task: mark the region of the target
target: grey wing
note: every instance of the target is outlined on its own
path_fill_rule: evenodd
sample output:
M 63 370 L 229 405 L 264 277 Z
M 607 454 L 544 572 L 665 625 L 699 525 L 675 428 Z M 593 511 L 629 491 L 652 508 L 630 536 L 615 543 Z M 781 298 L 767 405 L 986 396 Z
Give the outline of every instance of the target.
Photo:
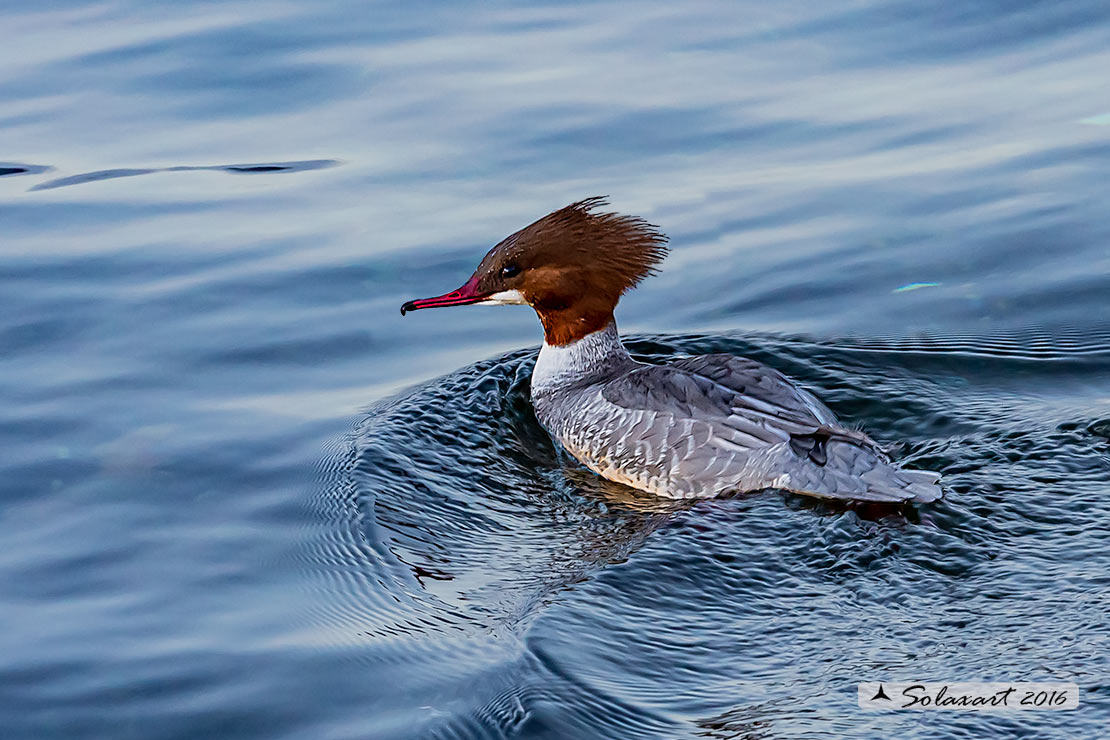
M 650 410 L 654 419 L 652 438 L 668 444 L 668 469 L 675 485 L 699 495 L 716 495 L 727 491 L 779 488 L 824 498 L 876 501 L 933 500 L 941 495 L 934 473 L 903 471 L 892 465 L 879 446 L 863 433 L 842 427 L 822 403 L 776 370 L 748 359 L 724 354 L 680 359 L 666 366 L 644 366 L 604 385 L 604 399 L 627 410 Z
M 794 383 L 779 371 L 748 358 L 720 354 L 684 358 L 674 361 L 671 366 L 712 383 L 735 394 L 733 403 L 755 414 L 766 415 L 804 425 L 839 425 L 833 413 L 810 393 Z

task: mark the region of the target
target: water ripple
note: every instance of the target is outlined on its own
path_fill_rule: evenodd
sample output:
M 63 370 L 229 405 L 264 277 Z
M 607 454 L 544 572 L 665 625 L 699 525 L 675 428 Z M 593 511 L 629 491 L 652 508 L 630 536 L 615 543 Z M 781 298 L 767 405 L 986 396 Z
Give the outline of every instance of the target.
M 555 451 L 531 413 L 526 391 L 532 352 L 518 352 L 471 366 L 373 408 L 346 442 L 321 496 L 333 533 L 317 543 L 310 559 L 327 577 L 332 612 L 317 611 L 338 633 L 357 630 L 380 660 L 400 660 L 390 645 L 403 635 L 455 667 L 501 665 L 514 681 L 482 701 L 480 690 L 440 728 L 441 737 L 503 737 L 513 733 L 645 737 L 675 733 L 684 722 L 716 737 L 761 728 L 807 735 L 831 718 L 833 693 L 804 708 L 785 695 L 799 670 L 817 676 L 826 693 L 868 671 L 922 670 L 939 663 L 971 675 L 997 659 L 1000 633 L 1033 636 L 1039 625 L 1063 623 L 1076 634 L 1095 639 L 1100 573 L 1073 565 L 1075 557 L 1105 561 L 1100 538 L 1088 525 L 1093 509 L 1103 509 L 1110 460 L 1085 427 L 1069 420 L 1023 418 L 1020 403 L 1010 403 L 1005 416 L 952 422 L 969 405 L 998 396 L 988 383 L 1006 372 L 980 373 L 965 360 L 965 346 L 993 346 L 989 362 L 1028 362 L 1022 341 L 947 337 L 883 342 L 820 342 L 786 337 L 685 335 L 634 339 L 630 346 L 643 359 L 723 351 L 755 356 L 789 372 L 881 439 L 895 438 L 910 414 L 919 433 L 905 440 L 899 453 L 941 471 L 952 493 L 937 505 L 903 508 L 834 505 L 770 492 L 687 504 L 662 501 L 598 479 Z M 1079 357 L 1105 374 L 1110 358 L 1064 337 L 1058 347 L 1039 335 L 1037 358 L 1049 378 Z M 1091 657 L 1026 638 L 1011 660 L 1089 674 Z M 992 616 L 991 602 L 1052 587 L 1057 598 Z M 723 687 L 742 675 L 745 686 L 777 687 L 773 696 L 749 701 Z M 563 707 L 555 726 L 542 708 L 550 700 Z M 937 382 L 940 366 L 965 382 Z M 928 370 L 915 365 L 920 350 L 932 359 Z M 827 663 L 859 650 L 859 661 Z M 487 637 L 496 635 L 501 648 L 491 654 Z

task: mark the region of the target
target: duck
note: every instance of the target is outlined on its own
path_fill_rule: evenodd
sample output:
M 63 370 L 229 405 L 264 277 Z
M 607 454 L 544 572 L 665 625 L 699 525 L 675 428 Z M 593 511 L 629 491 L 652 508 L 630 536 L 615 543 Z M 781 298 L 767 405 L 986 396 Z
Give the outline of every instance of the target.
M 942 497 L 938 473 L 899 467 L 876 441 L 863 432 L 845 425 L 812 393 L 769 365 L 729 353 L 675 358 L 660 364 L 643 363 L 630 355 L 618 332 L 614 312 L 622 296 L 655 273 L 668 253 L 667 236 L 641 218 L 606 211 L 607 198 L 594 196 L 560 208 L 495 244 L 462 287 L 440 296 L 404 302 L 400 312 L 468 305 L 527 305 L 536 311 L 545 336 L 532 372 L 530 390 L 535 416 L 557 445 L 595 474 L 649 494 L 670 499 L 700 499 L 772 489 L 828 500 L 900 504 L 932 502 Z

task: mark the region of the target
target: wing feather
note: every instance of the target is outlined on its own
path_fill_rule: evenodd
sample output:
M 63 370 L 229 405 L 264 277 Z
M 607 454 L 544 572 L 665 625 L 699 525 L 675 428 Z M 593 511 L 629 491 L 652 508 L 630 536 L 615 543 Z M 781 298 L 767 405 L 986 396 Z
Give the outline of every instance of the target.
M 729 355 L 707 355 L 676 360 L 667 365 L 644 365 L 601 385 L 601 399 L 611 404 L 615 413 L 636 418 L 636 429 L 646 422 L 649 430 L 641 437 L 645 458 L 651 458 L 652 474 L 660 474 L 679 495 L 714 495 L 729 490 L 775 487 L 826 498 L 878 501 L 933 500 L 941 495 L 934 473 L 903 471 L 892 465 L 878 444 L 863 433 L 843 427 L 828 408 L 777 370 L 748 359 Z

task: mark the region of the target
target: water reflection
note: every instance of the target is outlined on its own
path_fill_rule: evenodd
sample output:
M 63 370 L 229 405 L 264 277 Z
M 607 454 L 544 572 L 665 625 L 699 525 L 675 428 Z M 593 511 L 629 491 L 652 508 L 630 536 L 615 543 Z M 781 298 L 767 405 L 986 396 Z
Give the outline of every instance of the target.
M 1098 735 L 1107 711 L 1105 629 L 1109 391 L 1107 166 L 1110 33 L 1104 0 L 962 5 L 883 0 L 843 3 L 622 3 L 500 2 L 477 4 L 375 2 L 57 0 L 0 4 L 0 233 L 0 419 L 4 608 L 0 610 L 0 723 L 5 738 L 164 737 L 699 737 L 985 737 L 1024 734 Z M 539 332 L 530 312 L 479 308 L 402 324 L 395 306 L 453 281 L 502 235 L 563 204 L 597 192 L 666 229 L 675 248 L 662 273 L 622 303 L 619 319 L 643 357 L 718 351 L 747 354 L 793 375 L 920 468 L 944 470 L 950 497 L 934 507 L 890 512 L 834 508 L 769 492 L 664 510 L 564 465 L 530 415 L 525 383 Z M 882 718 L 855 712 L 845 685 L 883 675 L 1071 677 L 1083 681 L 1085 710 L 1058 717 Z M 323 441 L 354 427 L 314 482 Z M 423 385 L 363 414 L 360 407 L 415 383 Z

